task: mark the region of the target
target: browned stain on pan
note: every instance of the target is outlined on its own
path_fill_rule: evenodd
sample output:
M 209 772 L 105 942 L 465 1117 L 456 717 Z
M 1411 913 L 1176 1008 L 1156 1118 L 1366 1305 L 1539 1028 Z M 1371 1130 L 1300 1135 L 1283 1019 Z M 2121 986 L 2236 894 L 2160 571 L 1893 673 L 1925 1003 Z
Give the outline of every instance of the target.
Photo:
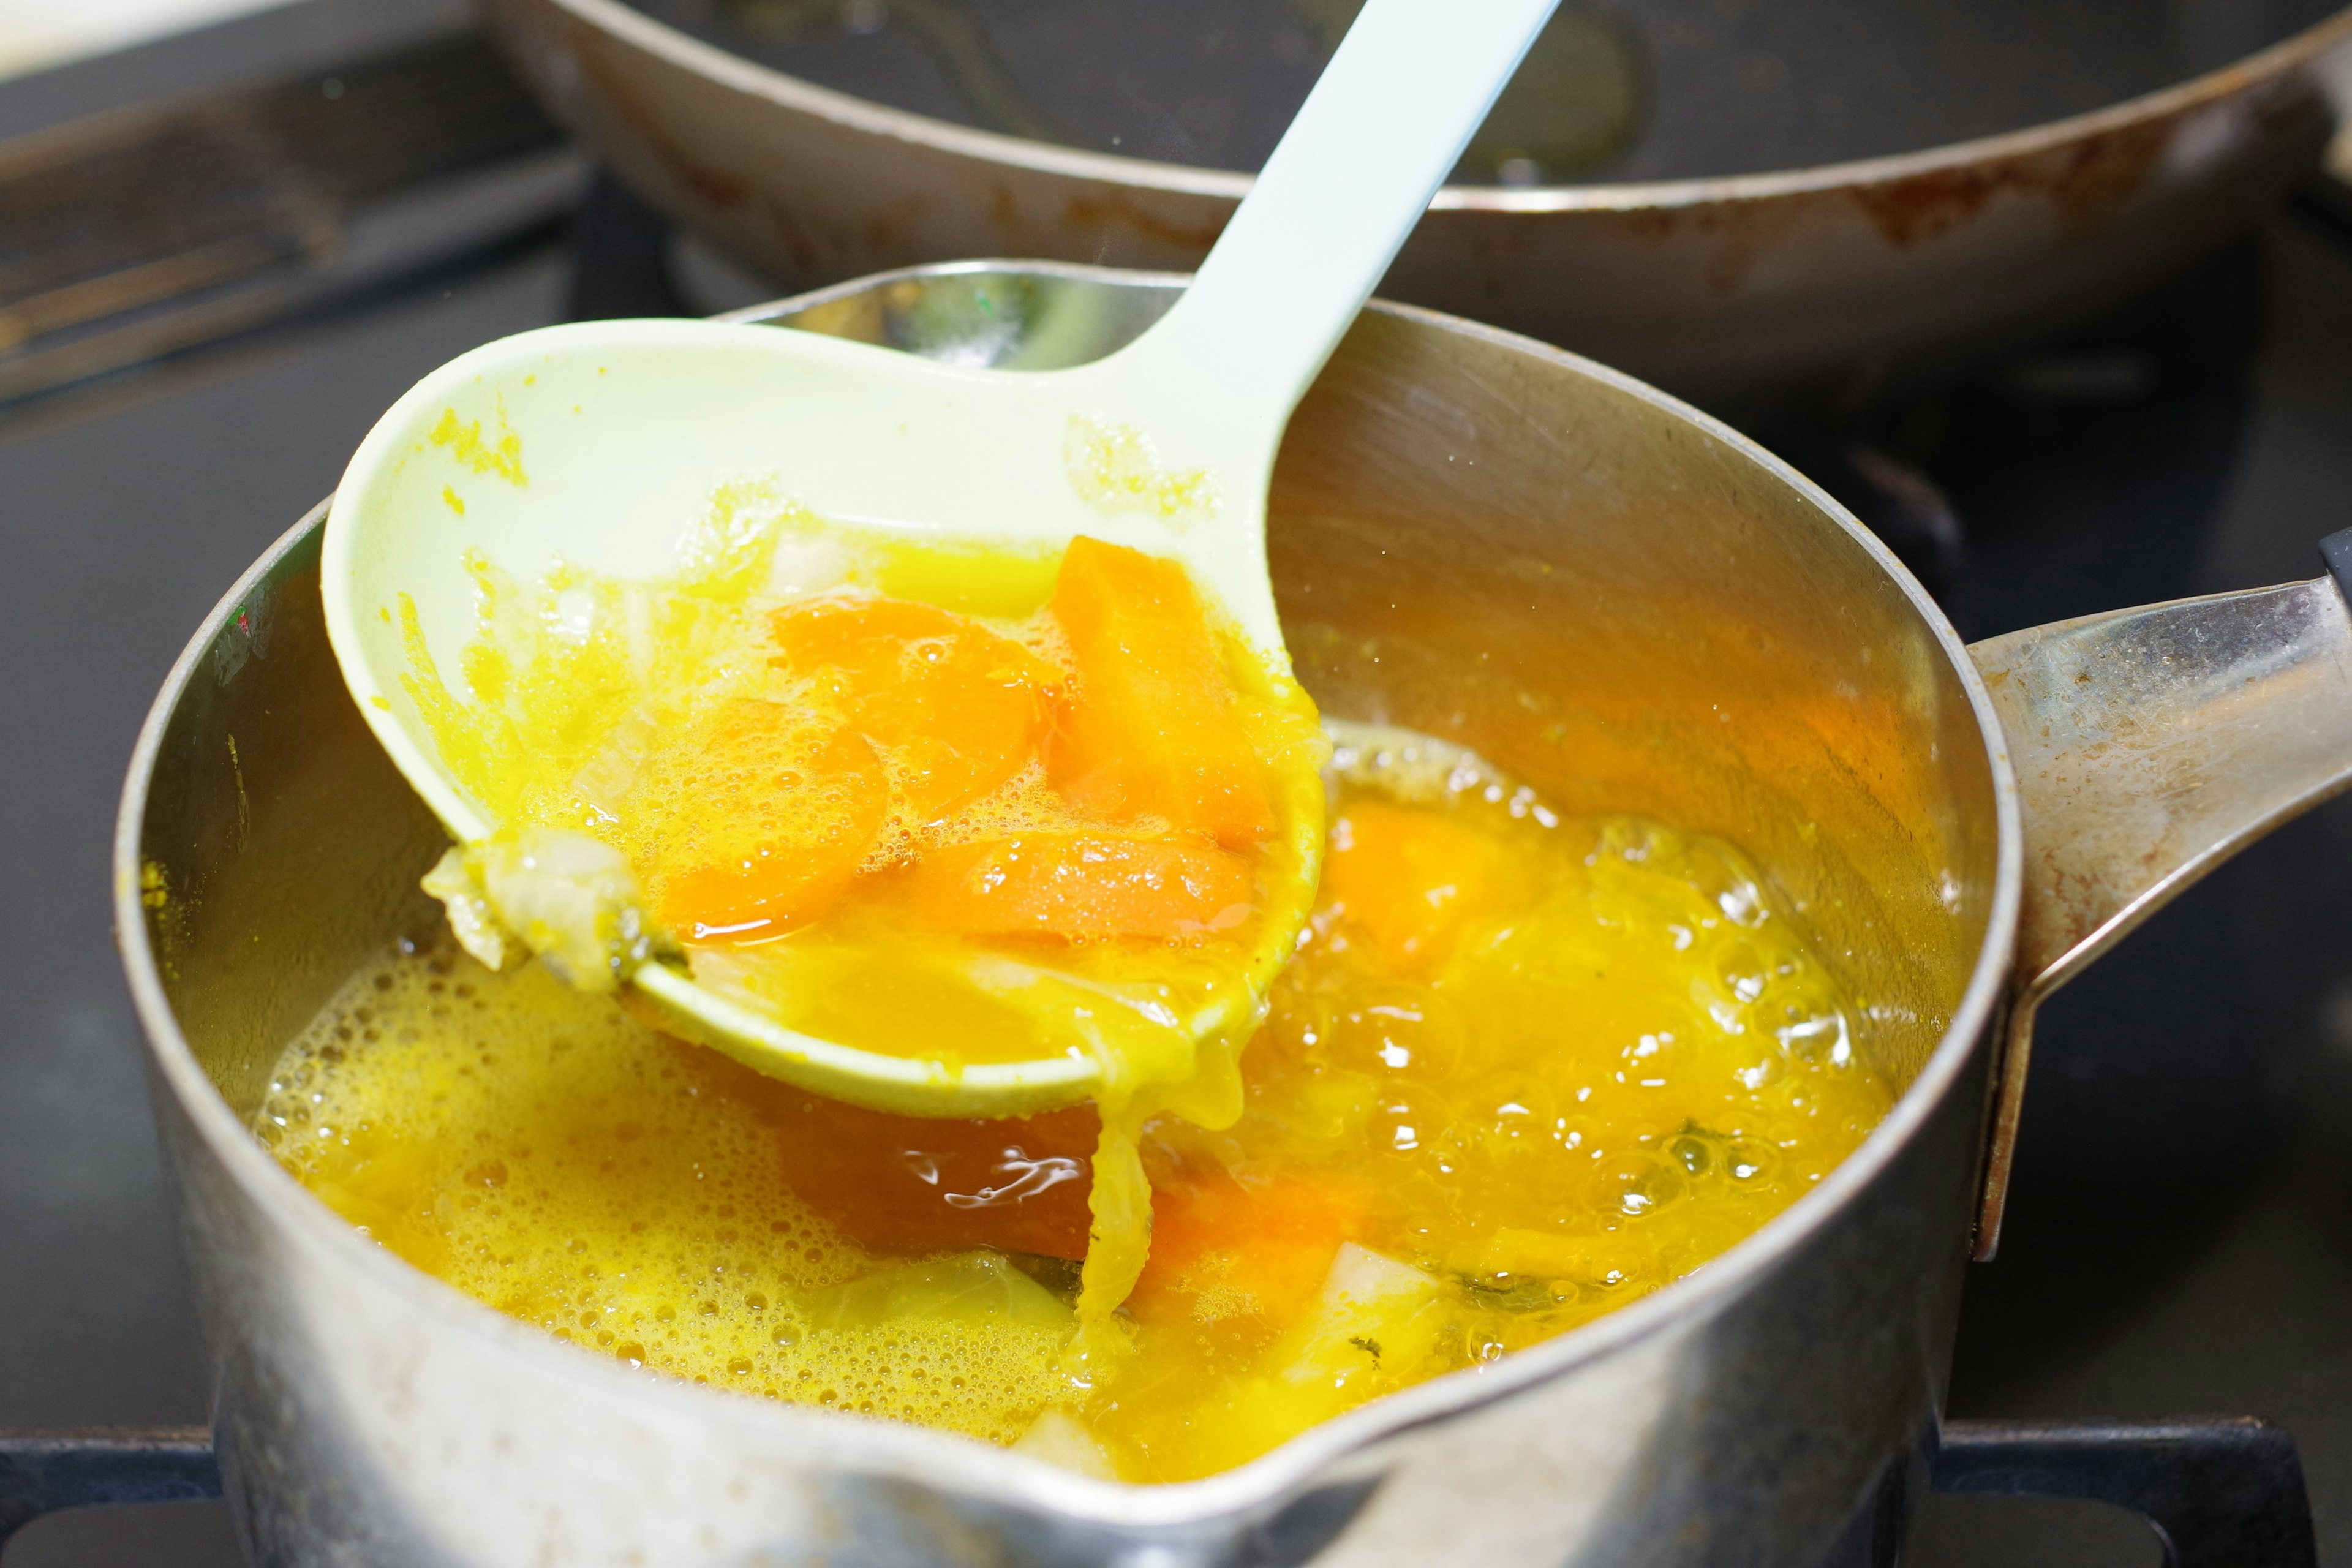
M 1056 245 L 1061 237 L 1048 226 L 1044 228 L 1030 216 L 1013 181 L 984 165 L 962 165 L 954 170 L 963 187 L 962 200 L 967 209 L 981 213 L 996 240 L 984 247 L 991 254 L 1048 257 L 1058 259 L 1073 259 L 1068 245 Z
M 868 252 L 877 257 L 896 257 L 919 248 L 910 244 L 914 236 L 920 231 L 930 205 L 920 196 L 909 195 L 890 203 L 866 216 L 860 235 Z
M 1708 210 L 1719 236 L 1716 247 L 1700 268 L 1701 280 L 1711 296 L 1723 299 L 1739 291 L 1759 260 L 1780 237 L 1794 226 L 1803 210 L 1795 201 L 1752 203 L 1730 203 Z
M 1719 299 L 1735 295 L 1744 287 L 1760 259 L 1780 237 L 1793 228 L 1820 198 L 1813 192 L 1759 198 L 1737 198 L 1675 206 L 1639 207 L 1596 212 L 1592 216 L 1622 234 L 1659 246 L 1706 244 L 1704 258 L 1696 264 L 1700 281 L 1709 294 Z
M 626 59 L 608 66 L 601 41 L 575 50 L 575 58 L 592 90 L 592 99 L 604 104 L 623 133 L 641 144 L 690 198 L 713 212 L 724 212 L 743 203 L 751 194 L 747 185 L 734 175 L 709 167 L 681 147 L 663 129 L 674 118 L 646 102 L 627 75 L 633 62 Z
M 1204 255 L 1224 228 L 1225 215 L 1207 223 L 1188 223 L 1149 209 L 1118 191 L 1100 186 L 1066 198 L 1061 220 L 1065 227 L 1089 236 L 1127 232 L 1171 248 Z
M 1009 236 L 1022 233 L 1024 227 L 1015 196 L 1010 187 L 1002 181 L 990 181 L 986 209 L 990 222 L 1000 231 Z
M 2141 190 L 2169 143 L 2177 121 L 2168 117 L 2095 132 L 2051 149 L 1928 170 L 1886 181 L 1857 184 L 1851 195 L 1888 241 L 1901 249 L 1940 237 L 1971 219 L 2002 191 L 2049 197 L 2063 231 L 2074 235 L 2095 229 Z

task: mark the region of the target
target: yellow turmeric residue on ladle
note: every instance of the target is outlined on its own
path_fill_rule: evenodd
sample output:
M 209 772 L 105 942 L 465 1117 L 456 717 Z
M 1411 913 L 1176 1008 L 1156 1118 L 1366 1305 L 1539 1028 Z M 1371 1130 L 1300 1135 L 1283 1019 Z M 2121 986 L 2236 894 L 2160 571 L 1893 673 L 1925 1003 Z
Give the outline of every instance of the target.
M 1802 1194 L 1867 1134 L 1891 1097 L 1857 1047 L 1856 1013 L 1736 850 L 1637 820 L 1568 821 L 1475 757 L 1423 737 L 1338 725 L 1326 868 L 1298 952 L 1265 999 L 1233 995 L 1283 842 L 1324 752 L 1306 701 L 1223 637 L 1176 567 L 1086 541 L 1063 560 L 1000 561 L 992 575 L 895 546 L 854 562 L 796 563 L 787 523 L 730 530 L 718 520 L 700 565 L 656 591 L 562 574 L 528 597 L 485 574 L 485 635 L 467 656 L 463 706 L 424 668 L 415 689 L 461 780 L 504 819 L 575 834 L 624 858 L 646 909 L 705 980 L 773 1006 L 815 1034 L 837 1024 L 919 1050 L 1034 1054 L 1022 1006 L 1066 1005 L 1074 985 L 1115 1000 L 1120 1067 L 1101 1105 L 993 1122 L 898 1117 L 830 1102 L 664 1036 L 534 965 L 492 973 L 438 940 L 413 942 L 359 977 L 286 1054 L 257 1127 L 289 1171 L 383 1246 L 500 1310 L 625 1362 L 729 1389 L 940 1426 L 1131 1481 L 1181 1480 L 1224 1469 L 1375 1395 L 1538 1342 L 1690 1273 Z M 1198 1051 L 1150 1017 L 1164 1008 L 1235 1006 L 1236 1027 Z

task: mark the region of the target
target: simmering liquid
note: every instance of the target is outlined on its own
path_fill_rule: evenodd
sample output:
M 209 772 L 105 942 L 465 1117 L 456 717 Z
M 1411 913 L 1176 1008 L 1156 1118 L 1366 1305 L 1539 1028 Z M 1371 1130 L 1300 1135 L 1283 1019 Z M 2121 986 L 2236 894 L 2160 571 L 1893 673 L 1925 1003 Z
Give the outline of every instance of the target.
M 406 945 L 362 973 L 285 1054 L 256 1126 L 281 1163 L 338 1213 L 415 1265 L 513 1317 L 648 1372 L 763 1396 L 936 1426 L 1130 1481 L 1179 1481 L 1239 1465 L 1327 1417 L 1413 1382 L 1487 1364 L 1687 1276 L 1797 1199 L 1867 1135 L 1891 1100 L 1856 1037 L 1859 1015 L 1735 848 L 1640 820 L 1568 821 L 1475 758 L 1422 737 L 1337 725 L 1336 794 L 1320 893 L 1306 934 L 1240 1064 L 1243 1110 L 1221 1131 L 1163 1114 L 1141 1127 L 1141 1161 L 1151 1180 L 1149 1259 L 1090 1359 L 1072 1362 L 1098 1124 L 1091 1108 L 1008 1121 L 919 1121 L 834 1105 L 661 1035 L 532 965 L 495 973 L 442 944 Z
M 1235 1058 L 1307 912 L 1321 852 L 1326 744 L 1306 694 L 1219 616 L 1180 563 L 1087 536 L 1046 554 L 919 534 L 826 528 L 757 485 L 721 487 L 664 577 L 621 581 L 559 563 L 527 592 L 476 556 L 477 633 L 457 654 L 464 695 L 446 681 L 404 601 L 409 690 L 454 774 L 502 827 L 484 843 L 452 850 L 427 878 L 470 952 L 500 968 L 527 947 L 582 990 L 613 992 L 635 960 L 682 964 L 698 984 L 813 1037 L 935 1064 L 943 1077 L 973 1064 L 1083 1058 L 1096 1069 L 1090 1215 L 1070 1374 L 1087 1383 L 1125 1351 L 1111 1315 L 1131 1293 L 1146 1260 L 1151 1210 L 1139 1134 L 1162 1110 L 1222 1128 L 1241 1110 Z M 1073 482 L 1131 479 L 1116 457 L 1078 443 Z

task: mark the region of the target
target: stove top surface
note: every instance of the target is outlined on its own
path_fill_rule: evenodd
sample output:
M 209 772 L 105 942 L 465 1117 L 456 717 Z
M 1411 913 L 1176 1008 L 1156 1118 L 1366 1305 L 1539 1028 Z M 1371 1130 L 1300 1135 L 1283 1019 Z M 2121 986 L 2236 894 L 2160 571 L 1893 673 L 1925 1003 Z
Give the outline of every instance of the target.
M 689 246 L 661 257 L 597 222 L 538 230 L 388 279 L 281 327 L 0 412 L 0 523 L 16 568 L 0 579 L 0 731 L 13 742 L 0 826 L 20 895 L 0 917 L 0 972 L 18 1003 L 0 1058 L 0 1429 L 202 1422 L 205 1394 L 143 1088 L 140 1037 L 109 936 L 107 850 L 121 774 L 144 710 L 184 638 L 242 568 L 324 492 L 374 416 L 418 375 L 478 342 L 572 314 L 668 308 L 714 311 L 780 291 Z M 2045 1008 L 2001 1258 L 1971 1269 L 1950 1402 L 1956 1416 L 2256 1415 L 2286 1427 L 2302 1447 L 2324 1563 L 2352 1565 L 2352 799 L 2318 810 L 2225 866 Z M 2289 213 L 2151 298 L 1949 392 L 1826 433 L 1817 427 L 1764 433 L 1844 490 L 1918 564 L 1969 637 L 2124 605 L 2315 575 L 2317 538 L 2352 522 L 2352 236 Z M 22 132 L 163 90 L 310 70 L 460 24 L 438 0 L 309 0 L 301 5 L 0 89 L 0 135 Z M 1940 1497 L 1927 1501 L 1907 1562 L 1942 1568 L 2146 1568 L 2159 1553 L 2143 1525 L 2099 1504 Z M 197 1568 L 237 1560 L 218 1503 L 64 1513 L 30 1527 L 9 1550 L 6 1568 Z

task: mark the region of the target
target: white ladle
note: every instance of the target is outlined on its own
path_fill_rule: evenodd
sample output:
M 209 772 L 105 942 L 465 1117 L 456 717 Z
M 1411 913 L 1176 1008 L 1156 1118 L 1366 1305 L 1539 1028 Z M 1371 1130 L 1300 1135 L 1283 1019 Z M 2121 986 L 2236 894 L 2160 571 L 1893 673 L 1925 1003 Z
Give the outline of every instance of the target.
M 675 568 L 675 542 L 721 484 L 767 475 L 818 517 L 841 523 L 1057 546 L 1081 532 L 1181 560 L 1277 668 L 1288 669 L 1265 557 L 1265 499 L 1285 424 L 1553 9 L 1556 0 L 1370 0 L 1188 290 L 1154 328 L 1109 358 L 1071 370 L 1025 374 L 953 366 L 850 341 L 763 327 L 670 320 L 584 322 L 525 332 L 472 351 L 418 383 L 375 426 L 351 462 L 326 523 L 322 567 L 327 629 L 352 692 L 394 763 L 460 844 L 486 841 L 499 828 L 452 778 L 402 676 L 411 668 L 399 614 L 404 594 L 436 666 L 453 676 L 475 625 L 475 585 L 465 559 L 477 551 L 519 583 L 536 583 L 561 560 L 614 578 L 653 578 Z M 674 1026 L 768 1073 L 854 1102 L 937 1114 L 1009 1114 L 1089 1098 L 1101 1070 L 1090 1052 L 954 1069 L 805 1036 L 697 984 L 680 969 L 647 961 L 629 979 Z M 1265 981 L 1293 949 L 1296 925 L 1266 933 Z

